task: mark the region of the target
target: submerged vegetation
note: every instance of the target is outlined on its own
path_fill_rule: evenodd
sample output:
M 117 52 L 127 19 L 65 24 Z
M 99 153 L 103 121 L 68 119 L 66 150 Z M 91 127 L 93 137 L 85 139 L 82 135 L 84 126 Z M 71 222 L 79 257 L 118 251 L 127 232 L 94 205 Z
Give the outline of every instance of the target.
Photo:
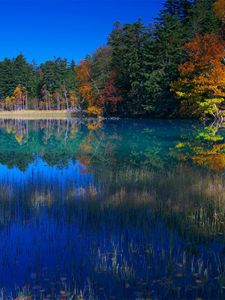
M 85 112 L 91 115 L 149 117 L 196 117 L 201 118 L 212 117 L 221 121 L 223 117 L 225 79 L 225 70 L 224 59 L 225 55 L 224 38 L 224 13 L 225 9 L 224 0 L 165 0 L 163 8 L 154 22 L 149 25 L 144 25 L 140 20 L 132 24 L 126 24 L 116 23 L 113 30 L 108 39 L 108 44 L 97 49 L 95 53 L 77 64 L 73 61 L 69 63 L 66 59 L 58 58 L 38 65 L 27 63 L 22 54 L 11 60 L 7 58 L 0 62 L 0 104 L 1 110 L 39 109 L 44 110 L 70 110 L 78 112 Z
M 0 125 L 0 137 L 3 142 L 0 146 L 0 239 L 0 263 L 2 271 L 0 277 L 2 295 L 12 297 L 46 299 L 102 299 L 106 298 L 129 299 L 141 298 L 146 299 L 174 298 L 187 299 L 223 299 L 225 282 L 225 258 L 224 254 L 225 228 L 225 180 L 221 175 L 224 170 L 215 168 L 210 164 L 201 164 L 194 157 L 200 156 L 209 157 L 213 154 L 209 150 L 216 146 L 222 151 L 225 134 L 223 129 L 207 128 L 198 123 L 174 121 L 106 121 L 99 123 L 90 120 L 44 121 L 1 120 Z

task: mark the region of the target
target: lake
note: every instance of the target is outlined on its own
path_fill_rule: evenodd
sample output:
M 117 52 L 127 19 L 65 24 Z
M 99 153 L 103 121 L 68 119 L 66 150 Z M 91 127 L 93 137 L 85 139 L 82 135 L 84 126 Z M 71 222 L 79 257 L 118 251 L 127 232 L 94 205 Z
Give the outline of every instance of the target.
M 61 120 L 52 121 L 0 120 L 0 287 L 2 299 L 11 299 L 20 296 L 29 296 L 33 299 L 196 299 L 225 299 L 225 129 L 210 125 L 204 126 L 196 122 L 186 121 L 132 120 L 110 120 L 100 123 L 92 121 L 72 120 L 65 121 Z

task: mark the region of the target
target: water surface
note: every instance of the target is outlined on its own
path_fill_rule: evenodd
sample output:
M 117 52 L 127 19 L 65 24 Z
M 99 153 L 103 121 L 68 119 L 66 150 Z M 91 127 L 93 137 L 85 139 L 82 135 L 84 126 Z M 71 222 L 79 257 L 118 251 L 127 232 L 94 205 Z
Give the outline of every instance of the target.
M 205 127 L 197 123 L 182 121 L 153 121 L 149 120 L 107 121 L 103 123 L 85 122 L 79 120 L 59 121 L 27 121 L 1 120 L 0 125 L 0 284 L 3 297 L 9 296 L 30 295 L 32 299 L 147 299 L 223 299 L 225 295 L 225 181 L 224 177 L 225 157 L 224 130 L 214 126 Z

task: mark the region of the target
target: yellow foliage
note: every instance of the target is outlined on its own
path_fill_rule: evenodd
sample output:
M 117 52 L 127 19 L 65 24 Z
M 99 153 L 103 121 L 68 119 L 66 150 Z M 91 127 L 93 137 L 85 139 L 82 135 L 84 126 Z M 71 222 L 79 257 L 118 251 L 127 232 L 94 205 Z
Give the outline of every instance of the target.
M 207 167 L 213 171 L 218 173 L 222 172 L 225 168 L 225 154 L 214 154 L 216 155 L 208 156 L 196 156 L 192 157 L 193 162 L 194 162 L 202 166 L 203 166 Z
M 225 168 L 225 153 L 221 153 L 221 151 L 225 149 L 225 144 L 217 144 L 219 145 L 214 145 L 212 149 L 206 150 L 200 149 L 196 151 L 196 155 L 192 157 L 193 162 L 199 165 L 204 166 L 210 169 L 215 172 L 219 173 L 223 171 Z
M 90 106 L 87 108 L 87 113 L 93 115 L 101 115 L 103 112 L 101 108 L 94 105 Z
M 177 91 L 179 92 L 176 92 L 177 97 L 180 98 L 185 97 L 185 93 L 181 92 Z
M 102 126 L 103 125 L 99 122 L 95 123 L 89 123 L 87 124 L 87 128 L 90 130 L 96 130 L 101 128 Z
M 16 133 L 15 138 L 19 144 L 21 144 L 23 140 L 24 137 L 23 134 L 17 134 Z
M 23 96 L 24 91 L 23 90 L 21 86 L 17 86 L 14 91 L 13 94 L 14 97 L 17 98 L 22 98 Z
M 74 107 L 78 105 L 79 103 L 78 98 L 75 93 L 74 91 L 69 91 L 69 100 L 71 104 L 72 107 Z
M 178 143 L 176 146 L 177 149 L 180 149 L 184 147 L 185 146 L 184 143 Z

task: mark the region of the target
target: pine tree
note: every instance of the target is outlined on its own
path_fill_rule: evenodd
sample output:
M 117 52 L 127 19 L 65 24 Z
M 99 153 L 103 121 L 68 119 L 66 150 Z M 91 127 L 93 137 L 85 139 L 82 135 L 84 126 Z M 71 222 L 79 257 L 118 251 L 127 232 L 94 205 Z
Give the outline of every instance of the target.
M 187 30 L 189 38 L 192 38 L 198 34 L 202 35 L 206 33 L 215 33 L 217 32 L 219 28 L 219 24 L 217 19 L 213 10 L 213 5 L 215 1 L 216 0 L 195 0 L 194 3 L 192 10 L 190 12 L 189 21 Z
M 109 39 L 109 43 L 112 48 L 112 68 L 119 70 L 116 82 L 124 100 L 121 104 L 121 113 L 129 115 L 139 115 L 143 113 L 144 93 L 144 63 L 143 59 L 144 53 L 144 46 L 145 28 L 141 21 L 131 24 L 127 24 L 123 26 L 117 23 Z

